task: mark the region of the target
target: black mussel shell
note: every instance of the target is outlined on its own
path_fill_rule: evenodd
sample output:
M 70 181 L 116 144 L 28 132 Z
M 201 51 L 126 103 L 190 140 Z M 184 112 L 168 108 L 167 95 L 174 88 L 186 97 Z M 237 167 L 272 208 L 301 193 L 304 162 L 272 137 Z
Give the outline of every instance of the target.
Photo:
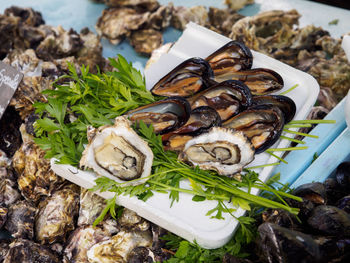
M 309 217 L 315 206 L 315 204 L 310 201 L 306 199 L 304 199 L 300 202 L 293 199 L 291 199 L 287 198 L 286 200 L 288 204 L 292 207 L 300 209 L 299 210 L 298 217 L 305 225 L 307 221 L 307 220 Z
M 349 262 L 350 258 L 350 239 L 348 238 L 342 238 L 330 237 L 318 236 L 313 238 L 316 241 L 319 246 L 321 254 L 322 260 L 322 262 Z
M 347 194 L 345 190 L 340 186 L 335 178 L 329 178 L 325 180 L 324 184 L 326 189 L 327 197 L 327 204 L 330 205 L 335 205 L 337 201 Z
M 268 209 L 262 213 L 262 218 L 263 222 L 266 222 L 273 223 L 282 227 L 285 227 L 291 229 L 299 229 L 298 222 L 296 218 L 296 217 L 285 210 L 281 209 Z
M 350 214 L 350 195 L 346 196 L 345 196 L 339 200 L 338 199 L 337 206 L 338 208 L 344 211 L 349 214 Z
M 163 134 L 169 132 L 178 128 L 187 122 L 190 115 L 190 106 L 187 100 L 180 97 L 172 97 L 166 99 L 149 104 L 138 108 L 128 112 L 126 114 L 133 123 L 141 121 L 148 125 L 152 124 L 156 134 Z
M 343 162 L 336 168 L 335 175 L 337 181 L 340 187 L 344 189 L 347 189 L 347 192 L 350 193 L 350 162 Z
M 195 136 L 207 131 L 212 127 L 221 125 L 221 119 L 219 115 L 215 110 L 210 107 L 206 106 L 202 106 L 194 109 L 191 113 L 190 117 L 186 123 L 178 129 L 172 132 L 163 135 L 162 139 L 166 149 L 171 150 L 175 150 L 177 151 L 182 149 L 188 140 Z
M 283 113 L 285 119 L 285 123 L 289 123 L 294 117 L 296 112 L 296 105 L 293 100 L 286 96 L 280 95 L 262 95 L 260 96 L 253 96 L 252 103 L 252 105 L 262 105 L 260 104 L 275 106 L 279 107 L 280 109 Z
M 202 106 L 207 106 L 211 107 L 217 111 L 220 116 L 222 121 L 224 121 L 244 110 L 251 105 L 252 96 L 248 87 L 240 81 L 229 80 L 219 83 L 218 83 L 188 99 L 190 103 L 192 109 Z
M 304 199 L 308 200 L 316 204 L 326 204 L 327 200 L 326 189 L 324 185 L 324 184 L 317 182 L 313 183 L 309 183 L 301 185 L 294 190 L 293 193 L 295 195 L 303 198 Z
M 350 236 L 350 215 L 345 212 L 337 207 L 324 205 L 321 205 L 314 208 L 309 217 L 307 221 L 308 223 L 314 230 L 319 231 L 324 234 L 330 235 L 345 236 Z
M 285 263 L 296 262 L 320 262 L 320 252 L 318 244 L 314 241 L 312 237 L 306 234 L 288 229 L 271 223 L 264 223 L 259 226 L 258 230 L 259 236 L 257 244 L 261 255 L 261 259 L 265 262 L 281 262 Z
M 230 128 L 241 131 L 250 139 L 256 149 L 256 153 L 260 153 L 264 151 L 276 142 L 280 136 L 282 132 L 284 124 L 284 119 L 282 111 L 278 107 L 266 105 L 257 105 L 251 107 L 235 116 L 229 119 L 223 123 L 223 127 Z
M 227 74 L 227 72 L 231 72 L 248 69 L 252 68 L 253 57 L 251 52 L 249 48 L 244 45 L 243 43 L 235 41 L 231 41 L 210 55 L 206 58 L 214 72 L 215 77 L 219 77 L 219 76 Z
M 213 77 L 213 72 L 207 61 L 200 58 L 190 58 L 177 66 L 170 72 L 156 83 L 150 91 L 155 95 L 169 97 L 174 96 L 185 97 L 189 97 L 204 89 L 208 88 L 210 84 Z

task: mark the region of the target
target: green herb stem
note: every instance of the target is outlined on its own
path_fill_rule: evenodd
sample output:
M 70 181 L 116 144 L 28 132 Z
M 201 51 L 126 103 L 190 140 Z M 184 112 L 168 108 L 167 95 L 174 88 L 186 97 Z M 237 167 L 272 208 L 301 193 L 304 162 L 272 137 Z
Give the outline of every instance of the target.
M 310 124 L 288 124 L 283 126 L 285 127 L 283 128 L 301 128 L 308 127 L 312 127 L 312 125 Z
M 287 133 L 299 135 L 312 138 L 319 138 L 318 136 L 305 133 L 297 132 L 298 131 L 293 131 L 285 129 L 282 130 Z
M 282 151 L 289 151 L 300 150 L 304 150 L 308 148 L 307 146 L 304 146 L 300 147 L 296 147 L 280 148 L 270 148 L 266 150 L 267 152 Z
M 280 161 L 286 164 L 287 164 L 289 163 L 282 158 L 278 156 L 271 152 L 267 151 L 268 154 L 274 157 Z
M 301 144 L 305 144 L 305 142 L 303 141 L 292 138 L 285 136 L 281 135 L 280 137 L 281 139 L 285 139 L 293 142 Z
M 336 120 L 328 120 L 319 119 L 315 120 L 293 120 L 288 123 L 289 124 L 332 124 L 336 123 Z
M 279 94 L 280 95 L 285 95 L 293 90 L 299 86 L 299 84 L 297 84 L 293 86 L 287 90 Z

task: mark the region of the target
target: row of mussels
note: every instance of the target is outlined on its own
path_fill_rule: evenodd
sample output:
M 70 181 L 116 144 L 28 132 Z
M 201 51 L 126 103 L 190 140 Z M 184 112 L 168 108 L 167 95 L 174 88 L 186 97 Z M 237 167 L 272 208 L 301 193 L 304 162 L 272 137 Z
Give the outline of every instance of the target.
M 238 172 L 254 159 L 254 154 L 263 152 L 277 141 L 285 124 L 292 120 L 296 111 L 296 105 L 290 98 L 280 95 L 266 95 L 283 89 L 283 79 L 277 72 L 264 68 L 252 68 L 253 57 L 251 51 L 242 43 L 235 41 L 231 41 L 216 51 L 205 59 L 197 58 L 190 58 L 179 65 L 157 82 L 151 90 L 154 95 L 167 98 L 131 111 L 126 114 L 132 122 L 144 121 L 147 125 L 152 124 L 157 134 L 161 134 L 164 146 L 168 150 L 173 150 L 181 153 L 180 157 L 187 161 L 204 168 L 214 169 L 221 174 L 230 176 Z M 199 142 L 191 142 L 200 136 Z M 221 126 L 222 128 L 210 129 L 215 126 Z M 244 160 L 242 151 L 246 151 Z M 243 158 L 232 158 L 232 156 L 238 156 Z M 226 169 L 220 169 L 223 164 Z
M 239 263 L 264 262 L 282 262 L 286 263 L 295 262 L 313 262 L 317 263 L 328 262 L 350 262 L 350 161 L 340 163 L 336 169 L 324 183 L 316 182 L 304 184 L 296 188 L 293 192 L 293 194 L 302 198 L 302 202 L 286 199 L 291 206 L 301 208 L 297 217 L 292 215 L 285 210 L 271 209 L 264 211 L 259 221 L 260 225 L 258 228 L 258 237 L 253 247 L 259 259 L 255 260 L 241 260 L 228 256 L 224 263 L 228 263 L 232 262 Z
M 163 229 L 145 220 L 129 209 L 120 210 L 120 215 L 117 220 L 108 216 L 96 226 L 92 225 L 105 207 L 105 200 L 92 192 L 72 184 L 58 176 L 51 170 L 49 161 L 43 158 L 45 153 L 32 141 L 30 136 L 22 129 L 23 143 L 12 159 L 7 158 L 6 154 L 0 150 L 0 262 L 11 263 L 23 262 L 28 263 L 74 263 L 139 262 L 148 257 L 153 262 L 159 262 L 168 258 L 172 255 L 163 249 L 165 242 L 159 238 L 167 232 Z

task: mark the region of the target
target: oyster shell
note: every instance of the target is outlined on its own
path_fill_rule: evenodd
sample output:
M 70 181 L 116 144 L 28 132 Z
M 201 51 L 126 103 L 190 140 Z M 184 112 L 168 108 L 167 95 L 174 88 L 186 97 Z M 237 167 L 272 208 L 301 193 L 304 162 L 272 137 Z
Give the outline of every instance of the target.
M 18 182 L 18 186 L 22 194 L 27 200 L 35 203 L 43 196 L 49 196 L 57 187 L 63 183 L 64 179 L 56 175 L 51 169 L 49 160 L 44 158 L 45 152 L 38 147 L 31 139 L 31 137 L 25 132 L 25 128 L 23 125 L 21 128 L 23 143 L 20 149 L 15 154 L 13 157 L 13 167 L 19 176 L 17 182 Z
M 10 244 L 10 248 L 4 259 L 3 263 L 11 263 L 15 262 L 30 263 L 60 263 L 61 261 L 58 255 L 56 255 L 53 251 L 46 247 L 25 239 L 18 239 Z
M 143 10 L 153 11 L 159 7 L 159 2 L 158 4 L 157 0 L 104 0 L 105 4 L 110 7 L 123 7 L 125 6 L 135 8 L 139 8 Z
M 112 44 L 118 44 L 125 36 L 130 34 L 131 30 L 137 30 L 148 21 L 150 16 L 150 12 L 138 13 L 135 9 L 123 7 L 121 8 L 110 8 L 103 10 L 102 16 L 98 20 L 96 26 L 96 30 L 98 34 L 102 36 L 107 38 Z
M 10 248 L 9 247 L 9 241 L 5 240 L 0 240 L 0 262 L 4 262 L 3 261 L 8 252 Z
M 241 132 L 236 131 L 219 127 L 213 127 L 209 132 L 200 135 L 188 141 L 185 146 L 183 152 L 179 155 L 179 159 L 189 162 L 193 165 L 205 169 L 216 170 L 219 174 L 229 176 L 241 171 L 243 167 L 251 162 L 254 158 L 255 151 L 253 145 L 245 135 Z
M 150 247 L 152 243 L 152 237 L 148 231 L 142 232 L 136 231 L 130 232 L 121 231 L 117 235 L 113 236 L 110 240 L 104 241 L 96 244 L 89 249 L 87 253 L 88 259 L 90 263 L 115 263 L 119 262 L 122 263 L 127 262 L 128 256 L 131 251 L 136 247 L 141 246 Z
M 105 199 L 86 189 L 82 188 L 81 187 L 80 196 L 80 202 L 79 215 L 77 225 L 79 226 L 88 225 L 92 225 L 97 217 L 98 217 L 103 210 L 105 206 Z
M 182 6 L 175 6 L 173 12 L 173 16 L 171 21 L 171 25 L 177 29 L 182 30 L 184 30 L 186 26 L 189 22 L 193 22 L 202 26 L 206 25 L 208 22 L 208 12 L 205 6 L 194 6 L 189 8 Z
M 20 194 L 17 190 L 17 187 L 15 182 L 9 179 L 5 179 L 0 182 L 0 205 L 2 206 L 6 206 L 6 207 L 14 203 L 20 198 Z
M 242 8 L 247 5 L 253 4 L 256 1 L 254 0 L 226 0 L 224 1 L 227 6 L 232 10 L 238 10 Z
M 145 180 L 141 178 L 148 176 L 150 173 L 153 160 L 153 153 L 146 142 L 138 136 L 136 132 L 130 127 L 130 123 L 125 116 L 116 117 L 114 126 L 104 126 L 97 129 L 93 137 L 84 151 L 82 159 L 80 161 L 80 166 L 93 169 L 98 175 L 108 177 L 121 183 L 140 178 L 140 180 L 129 182 L 128 185 L 135 185 L 143 183 Z
M 90 225 L 80 227 L 75 230 L 71 234 L 67 242 L 67 244 L 64 250 L 64 256 L 68 259 L 70 263 L 75 263 L 88 262 L 87 252 L 94 244 L 110 239 L 110 235 L 99 227 L 94 227 Z
M 141 29 L 143 30 L 138 30 L 131 33 L 130 39 L 130 43 L 134 48 L 136 52 L 148 55 L 149 56 L 152 52 L 154 50 L 158 48 L 162 45 L 163 41 L 162 33 L 159 31 L 152 29 Z
M 125 208 L 124 208 L 122 213 L 119 219 L 118 220 L 119 225 L 124 229 L 131 230 L 145 231 L 149 229 L 150 227 L 150 223 L 138 215 L 137 214 L 137 213 L 129 209 Z
M 52 196 L 48 197 L 39 204 L 39 211 L 36 217 L 35 224 L 35 231 L 36 239 L 43 244 L 51 244 L 55 242 L 63 240 L 64 242 L 68 232 L 74 229 L 74 220 L 78 213 L 79 200 L 79 196 L 78 187 L 71 184 L 66 186 L 62 189 L 54 192 Z
M 8 209 L 5 207 L 0 206 L 0 230 L 6 222 L 7 219 Z M 1 259 L 0 261 L 1 263 Z
M 21 118 L 16 110 L 12 106 L 8 106 L 5 111 L 0 121 L 0 149 L 10 157 L 12 157 L 17 150 L 18 150 L 22 143 L 21 137 L 20 135 L 19 128 L 22 122 Z
M 24 200 L 16 202 L 9 207 L 8 216 L 5 227 L 11 234 L 12 236 L 16 238 L 33 239 L 34 235 L 34 226 L 35 216 L 37 212 L 37 208 L 33 206 L 28 202 Z

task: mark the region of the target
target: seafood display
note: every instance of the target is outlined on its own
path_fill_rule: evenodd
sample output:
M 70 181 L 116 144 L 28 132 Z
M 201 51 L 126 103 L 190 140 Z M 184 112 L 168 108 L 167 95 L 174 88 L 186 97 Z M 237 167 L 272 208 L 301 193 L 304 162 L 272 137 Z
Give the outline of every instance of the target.
M 88 65 L 93 72 L 98 65 L 102 72 L 110 68 L 102 53 L 101 37 L 108 38 L 113 45 L 127 38 L 137 52 L 148 55 L 163 44 L 162 31 L 170 26 L 183 30 L 189 21 L 194 21 L 234 40 L 204 59 L 193 58 L 179 65 L 160 80 L 152 89 L 153 95 L 165 97 L 158 101 L 127 112 L 112 125 L 89 130 L 89 141 L 80 164 L 125 185 L 143 183 L 150 173 L 153 154 L 147 145 L 129 125 L 137 125 L 141 120 L 148 125 L 152 124 L 157 134 L 161 135 L 164 148 L 178 153 L 181 161 L 231 177 L 238 173 L 254 159 L 254 155 L 263 152 L 277 141 L 284 125 L 291 121 L 296 111 L 295 103 L 286 96 L 272 95 L 283 88 L 283 80 L 277 72 L 264 68 L 251 68 L 253 59 L 250 48 L 269 55 L 313 75 L 321 85 L 318 104 L 309 115 L 310 120 L 323 118 L 348 91 L 350 66 L 340 45 L 340 40 L 331 38 L 326 30 L 313 26 L 297 27 L 299 16 L 297 11 L 272 11 L 245 18 L 235 11 L 254 1 L 248 0 L 226 0 L 227 9 L 197 7 L 180 7 L 173 4 L 161 5 L 155 0 L 103 0 L 109 8 L 104 11 L 96 26 L 99 37 L 86 27 L 79 32 L 46 25 L 41 14 L 30 8 L 10 7 L 0 14 L 0 59 L 22 72 L 25 76 L 0 122 L 0 228 L 4 234 L 0 241 L 0 262 L 54 263 L 59 262 L 162 262 L 174 256 L 177 251 L 162 238 L 168 232 L 144 219 L 129 209 L 122 209 L 115 220 L 110 214 L 96 226 L 92 226 L 105 207 L 105 200 L 90 191 L 69 183 L 53 172 L 43 150 L 34 141 L 34 123 L 38 117 L 34 112 L 33 102 L 47 102 L 42 90 L 52 89 L 52 83 L 69 71 L 70 63 L 80 75 L 80 64 Z M 297 218 L 283 209 L 266 209 L 257 220 L 258 237 L 248 259 L 237 258 L 227 252 L 222 262 L 348 262 L 350 258 L 350 191 L 349 162 L 343 162 L 325 183 L 313 183 L 300 186 L 292 192 L 304 201 L 286 200 L 290 205 L 301 209 Z M 167 52 L 172 44 L 167 44 L 162 52 Z M 311 128 L 303 128 L 305 132 Z

